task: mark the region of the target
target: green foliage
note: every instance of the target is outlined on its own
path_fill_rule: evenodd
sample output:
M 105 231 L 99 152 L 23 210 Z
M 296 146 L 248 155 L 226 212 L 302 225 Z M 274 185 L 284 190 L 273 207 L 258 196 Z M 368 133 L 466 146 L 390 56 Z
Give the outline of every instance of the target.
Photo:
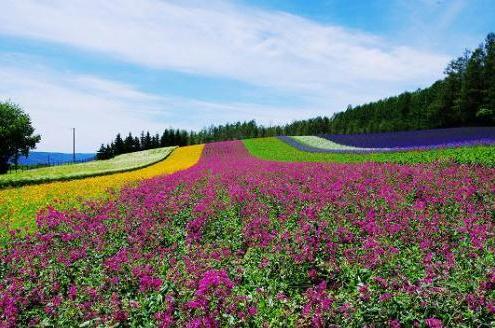
M 34 135 L 34 128 L 32 127 L 30 117 L 16 104 L 9 102 L 0 102 L 0 174 L 7 172 L 9 167 L 9 161 L 13 160 L 16 164 L 20 155 L 28 156 L 30 149 L 34 149 L 36 145 L 42 138 L 38 135 Z
M 495 109 L 481 108 L 480 109 L 476 114 L 476 118 L 480 118 L 488 122 L 492 122 L 495 123 Z
M 404 164 L 427 163 L 438 161 L 447 162 L 454 162 L 462 164 L 471 164 L 495 167 L 495 146 L 481 146 L 450 148 L 419 151 L 413 151 L 386 153 L 354 154 L 352 153 L 313 153 L 301 151 L 287 144 L 276 138 L 261 138 L 256 139 L 243 140 L 245 145 L 251 154 L 262 159 L 279 161 L 296 162 L 327 162 L 350 163 L 373 162 L 388 162 Z

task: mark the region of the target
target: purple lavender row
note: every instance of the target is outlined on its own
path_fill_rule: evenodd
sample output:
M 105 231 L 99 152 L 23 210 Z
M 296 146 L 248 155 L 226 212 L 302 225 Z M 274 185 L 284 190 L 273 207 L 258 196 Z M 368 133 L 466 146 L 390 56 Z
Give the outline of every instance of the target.
M 354 134 L 347 135 L 337 134 L 332 134 L 318 135 L 321 137 L 343 145 L 364 148 L 401 148 L 405 150 L 418 149 L 430 149 L 434 146 L 439 146 L 440 148 L 447 147 L 465 146 L 479 144 L 495 144 L 495 127 L 468 127 L 466 128 L 457 128 L 411 131 L 390 132 L 380 133 Z
M 495 145 L 495 139 L 488 139 L 490 138 L 476 140 L 472 140 L 456 142 L 452 142 L 427 146 L 418 146 L 385 148 L 365 149 L 324 149 L 311 146 L 302 143 L 288 136 L 279 136 L 278 138 L 284 142 L 297 149 L 302 151 L 316 153 L 354 153 L 358 154 L 392 152 L 398 152 L 420 150 L 426 150 L 450 148 L 477 146 L 486 145 L 484 146 Z M 335 142 L 334 140 L 328 139 L 330 140 Z

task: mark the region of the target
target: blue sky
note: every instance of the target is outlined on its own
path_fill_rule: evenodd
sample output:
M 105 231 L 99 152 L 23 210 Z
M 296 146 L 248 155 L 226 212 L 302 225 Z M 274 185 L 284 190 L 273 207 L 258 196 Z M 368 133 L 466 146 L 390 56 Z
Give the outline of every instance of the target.
M 71 151 L 70 128 L 77 127 L 79 151 L 92 151 L 119 132 L 159 131 L 169 126 L 196 130 L 208 125 L 252 119 L 267 125 L 334 113 L 345 108 L 347 104 L 360 104 L 404 91 L 427 86 L 441 77 L 443 69 L 450 59 L 461 54 L 465 48 L 474 48 L 495 26 L 495 0 L 408 0 L 376 1 L 214 0 L 206 2 L 197 0 L 124 0 L 120 1 L 88 0 L 61 1 L 5 0 L 0 18 L 0 100 L 11 100 L 20 104 L 30 115 L 43 140 L 38 149 L 48 151 Z

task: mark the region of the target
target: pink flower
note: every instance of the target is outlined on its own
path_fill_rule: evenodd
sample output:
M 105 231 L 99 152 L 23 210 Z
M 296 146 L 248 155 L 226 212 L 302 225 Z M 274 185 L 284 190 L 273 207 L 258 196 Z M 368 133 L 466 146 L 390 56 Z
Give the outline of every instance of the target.
M 247 309 L 249 310 L 247 311 L 249 316 L 253 316 L 256 315 L 257 311 L 257 308 L 253 306 L 251 306 Z
M 73 284 L 69 286 L 67 293 L 68 298 L 71 300 L 75 300 L 77 296 L 77 287 Z
M 389 323 L 389 327 L 392 328 L 401 328 L 401 325 L 399 321 L 395 319 L 394 320 L 390 320 Z
M 443 326 L 442 321 L 440 319 L 434 318 L 429 318 L 425 320 L 427 327 L 432 328 L 442 328 Z
M 385 293 L 381 295 L 380 294 L 379 301 L 381 302 L 385 302 L 391 299 L 392 297 L 393 296 L 389 293 Z
M 145 275 L 140 278 L 139 283 L 139 288 L 141 292 L 154 291 L 159 291 L 161 287 L 162 283 L 162 280 L 158 278 L 147 275 Z

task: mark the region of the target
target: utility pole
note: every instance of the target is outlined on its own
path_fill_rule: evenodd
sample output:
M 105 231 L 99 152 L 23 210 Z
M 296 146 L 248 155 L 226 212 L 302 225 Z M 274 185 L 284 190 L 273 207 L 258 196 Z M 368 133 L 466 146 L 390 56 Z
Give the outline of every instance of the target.
M 74 164 L 76 160 L 75 151 L 75 128 L 73 128 L 73 160 Z

